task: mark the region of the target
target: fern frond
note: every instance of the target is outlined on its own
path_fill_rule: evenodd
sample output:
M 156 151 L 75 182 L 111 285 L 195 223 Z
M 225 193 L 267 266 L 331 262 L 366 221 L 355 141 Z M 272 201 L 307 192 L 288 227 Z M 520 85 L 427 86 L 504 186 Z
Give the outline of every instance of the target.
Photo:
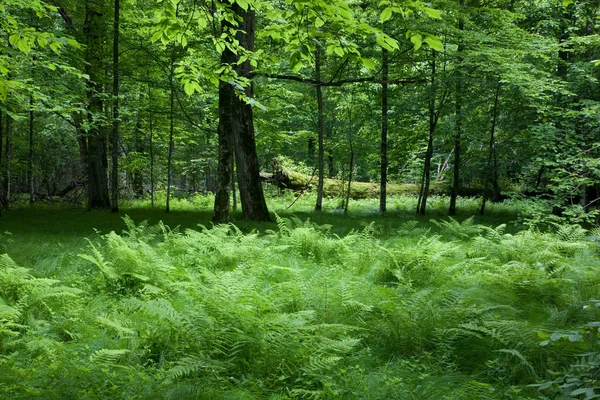
M 176 380 L 185 377 L 197 374 L 203 371 L 208 371 L 212 372 L 221 370 L 225 368 L 226 364 L 211 359 L 204 355 L 195 355 L 183 358 L 175 363 L 178 364 L 166 371 L 166 376 L 172 380 Z
M 103 364 L 112 365 L 117 364 L 120 359 L 124 356 L 130 353 L 131 351 L 127 349 L 101 349 L 101 350 L 94 351 L 90 357 L 90 362 L 98 364 Z

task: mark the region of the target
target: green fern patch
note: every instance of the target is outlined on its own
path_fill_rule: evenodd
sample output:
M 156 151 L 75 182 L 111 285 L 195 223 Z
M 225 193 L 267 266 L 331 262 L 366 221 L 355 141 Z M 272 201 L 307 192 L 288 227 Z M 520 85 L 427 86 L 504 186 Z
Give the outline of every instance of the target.
M 137 224 L 127 217 L 125 233 L 98 235 L 67 259 L 68 270 L 60 272 L 61 279 L 36 274 L 36 269 L 19 266 L 7 254 L 0 257 L 0 390 L 15 399 L 51 399 L 74 398 L 99 399 L 166 398 L 189 399 L 366 399 L 533 399 L 590 396 L 597 381 L 599 308 L 589 301 L 600 298 L 599 247 L 581 227 L 556 225 L 550 231 L 527 230 L 508 233 L 505 225 L 490 227 L 476 224 L 473 219 L 434 221 L 428 226 L 409 221 L 384 236 L 375 222 L 339 236 L 332 227 L 297 218 L 278 217 L 274 228 L 247 232 L 232 224 L 181 231 L 161 225 Z

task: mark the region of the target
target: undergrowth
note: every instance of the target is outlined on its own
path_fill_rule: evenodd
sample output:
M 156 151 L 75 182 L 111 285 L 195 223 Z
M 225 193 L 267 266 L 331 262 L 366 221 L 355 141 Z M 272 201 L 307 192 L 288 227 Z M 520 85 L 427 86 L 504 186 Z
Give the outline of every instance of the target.
M 588 232 L 577 226 L 557 225 L 545 233 L 534 229 L 508 233 L 505 225 L 489 228 L 468 219 L 461 222 L 451 219 L 426 225 L 412 220 L 397 226 L 394 233 L 382 238 L 375 223 L 339 236 L 331 227 L 294 217 L 277 219 L 272 230 L 243 232 L 233 224 L 182 230 L 124 219 L 127 227 L 121 236 L 113 232 L 90 239 L 82 250 L 61 261 L 60 279 L 17 264 L 7 255 L 0 256 L 0 392 L 12 399 L 121 399 L 144 398 L 187 399 L 551 399 L 569 395 L 592 398 L 597 384 L 599 307 L 589 301 L 600 298 L 600 283 L 597 232 Z

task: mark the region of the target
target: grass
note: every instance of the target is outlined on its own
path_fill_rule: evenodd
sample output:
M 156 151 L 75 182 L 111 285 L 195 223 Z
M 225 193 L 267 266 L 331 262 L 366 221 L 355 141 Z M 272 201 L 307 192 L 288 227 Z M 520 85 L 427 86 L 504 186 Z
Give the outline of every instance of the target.
M 339 211 L 336 199 L 326 199 L 325 212 L 312 214 L 313 197 L 301 198 L 289 209 L 293 196 L 272 198 L 269 206 L 278 215 L 272 223 L 254 224 L 234 218 L 235 225 L 210 226 L 209 199 L 197 197 L 173 202 L 171 214 L 139 204 L 124 204 L 121 214 L 50 206 L 17 206 L 2 216 L 0 245 L 9 254 L 0 259 L 0 398 L 23 399 L 42 398 L 121 399 L 146 398 L 203 399 L 556 399 L 596 385 L 597 329 L 600 308 L 593 300 L 600 297 L 599 246 L 587 237 L 597 237 L 577 226 L 558 225 L 545 232 L 508 223 L 519 216 L 514 204 L 490 204 L 488 216 L 472 218 L 478 202 L 461 198 L 457 219 L 445 218 L 446 199 L 433 197 L 430 216 L 417 218 L 414 213 L 415 199 L 404 195 L 390 200 L 388 214 L 379 216 L 375 200 L 353 201 L 347 216 Z M 589 353 L 585 360 L 574 359 L 575 354 Z

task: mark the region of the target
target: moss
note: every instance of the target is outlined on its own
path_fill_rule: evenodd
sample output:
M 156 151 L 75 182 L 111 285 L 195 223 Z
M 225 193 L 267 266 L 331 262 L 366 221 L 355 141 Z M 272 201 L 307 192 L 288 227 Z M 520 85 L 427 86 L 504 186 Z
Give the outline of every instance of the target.
M 364 182 L 353 182 L 351 185 L 351 199 L 357 199 L 378 198 L 380 193 L 380 186 L 378 183 Z M 290 179 L 293 187 L 306 187 L 310 181 L 309 189 L 316 190 L 318 183 L 318 177 L 313 177 L 311 181 L 311 176 L 300 173 L 286 168 L 283 173 Z M 344 196 L 347 189 L 347 181 L 343 181 L 334 179 L 325 179 L 324 184 L 324 196 L 333 198 Z M 418 195 L 420 185 L 404 183 L 402 184 L 387 184 L 387 192 L 389 196 L 394 196 L 406 194 Z M 433 183 L 430 190 L 432 195 L 445 194 L 448 190 L 443 184 Z

